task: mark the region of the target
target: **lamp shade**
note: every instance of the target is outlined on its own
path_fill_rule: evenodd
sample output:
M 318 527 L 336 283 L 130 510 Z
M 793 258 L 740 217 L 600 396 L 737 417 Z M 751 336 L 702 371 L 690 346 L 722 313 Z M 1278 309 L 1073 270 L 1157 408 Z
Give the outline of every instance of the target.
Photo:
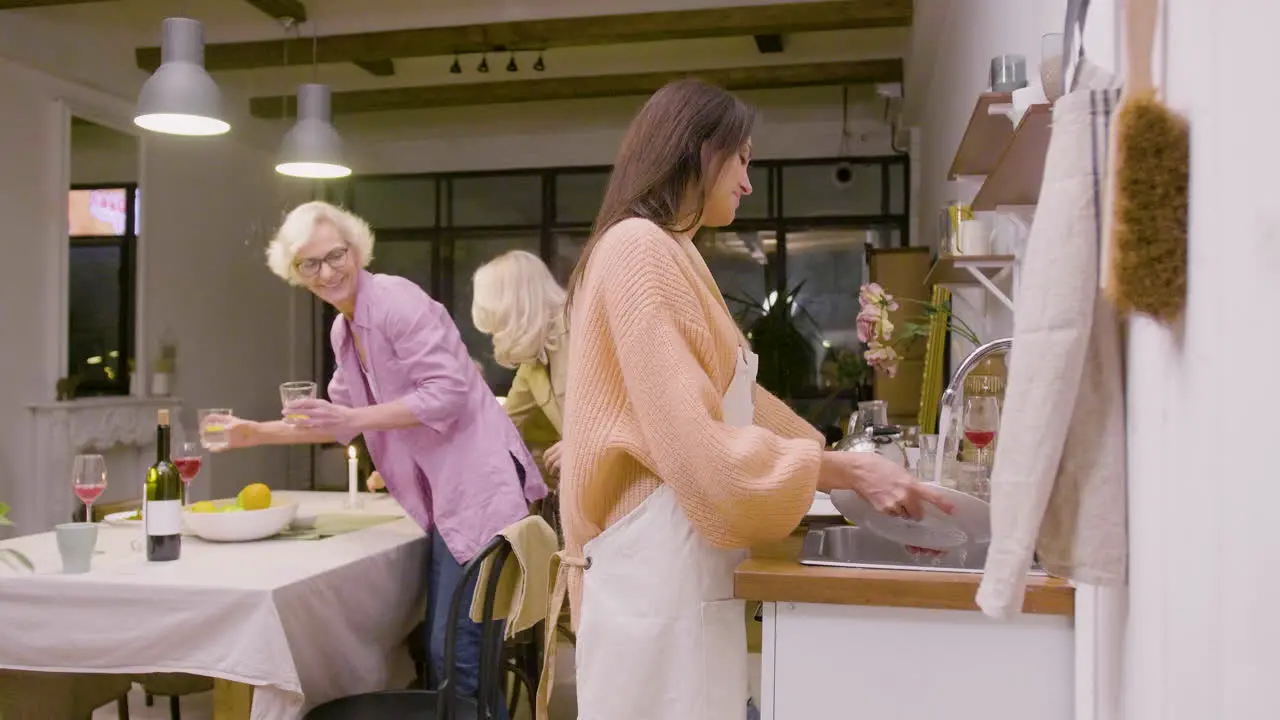
M 311 83 L 299 86 L 297 98 L 298 116 L 296 123 L 284 137 L 276 170 L 282 174 L 297 177 L 327 179 L 346 177 L 351 174 L 351 169 L 344 163 L 343 144 L 341 138 L 331 123 L 331 91 L 327 85 Z
M 167 18 L 163 23 L 161 65 L 145 83 L 140 93 L 134 123 L 144 129 L 167 134 L 195 136 L 220 135 L 230 131 L 230 124 L 223 119 L 223 102 L 219 88 L 203 67 L 204 53 L 202 26 L 198 21 L 186 18 Z

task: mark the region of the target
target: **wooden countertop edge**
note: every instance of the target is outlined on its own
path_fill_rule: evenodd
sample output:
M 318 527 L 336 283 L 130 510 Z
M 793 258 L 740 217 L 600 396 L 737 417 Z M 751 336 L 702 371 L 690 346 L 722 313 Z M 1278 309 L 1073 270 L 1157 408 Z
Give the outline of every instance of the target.
M 881 570 L 804 566 L 793 560 L 753 556 L 735 570 L 735 597 L 743 600 L 875 606 L 979 611 L 973 599 L 982 576 L 977 574 L 905 570 Z M 1074 616 L 1074 588 L 1061 579 L 1034 575 L 1028 581 L 1023 611 L 1030 614 Z

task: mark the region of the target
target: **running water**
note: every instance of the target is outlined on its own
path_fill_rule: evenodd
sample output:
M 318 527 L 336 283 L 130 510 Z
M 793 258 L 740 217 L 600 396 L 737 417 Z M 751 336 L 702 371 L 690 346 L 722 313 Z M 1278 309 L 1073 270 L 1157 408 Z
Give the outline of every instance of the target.
M 934 484 L 942 485 L 942 481 L 947 453 L 948 432 L 951 428 L 952 407 L 948 404 L 943 404 L 940 410 L 937 445 L 933 480 Z

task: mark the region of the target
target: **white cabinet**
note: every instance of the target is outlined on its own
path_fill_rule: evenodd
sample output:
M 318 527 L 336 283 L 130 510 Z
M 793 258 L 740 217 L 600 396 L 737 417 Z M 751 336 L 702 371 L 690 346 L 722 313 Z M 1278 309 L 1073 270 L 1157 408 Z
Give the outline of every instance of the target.
M 1008 621 L 994 621 L 975 611 L 765 602 L 760 693 L 762 720 L 991 720 L 1073 720 L 1075 649 L 1071 616 L 1027 614 Z

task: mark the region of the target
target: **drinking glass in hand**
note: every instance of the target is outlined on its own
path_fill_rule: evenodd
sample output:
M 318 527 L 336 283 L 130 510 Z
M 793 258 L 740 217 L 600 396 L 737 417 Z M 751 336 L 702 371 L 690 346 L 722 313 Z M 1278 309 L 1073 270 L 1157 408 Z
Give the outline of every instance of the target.
M 183 496 L 184 506 L 189 505 L 189 485 L 199 473 L 202 465 L 202 449 L 199 443 L 187 441 L 181 444 L 179 453 L 173 457 L 173 463 L 177 468 L 183 483 Z
M 232 409 L 203 409 L 198 412 L 198 420 L 201 445 L 207 450 L 216 451 L 228 448 L 230 444 L 230 434 L 228 428 L 218 420 L 218 416 L 229 417 L 233 415 Z
M 293 381 L 280 384 L 280 393 L 282 406 L 287 406 L 292 402 L 304 399 L 315 399 L 317 394 L 317 383 L 310 381 Z M 305 415 L 286 415 L 285 421 L 291 423 L 301 419 L 305 419 Z
M 107 480 L 105 462 L 103 456 L 95 454 L 89 455 L 78 455 L 74 458 L 72 471 L 73 491 L 85 506 L 86 511 L 85 518 L 86 522 L 93 522 L 92 505 L 100 497 L 107 487 Z

